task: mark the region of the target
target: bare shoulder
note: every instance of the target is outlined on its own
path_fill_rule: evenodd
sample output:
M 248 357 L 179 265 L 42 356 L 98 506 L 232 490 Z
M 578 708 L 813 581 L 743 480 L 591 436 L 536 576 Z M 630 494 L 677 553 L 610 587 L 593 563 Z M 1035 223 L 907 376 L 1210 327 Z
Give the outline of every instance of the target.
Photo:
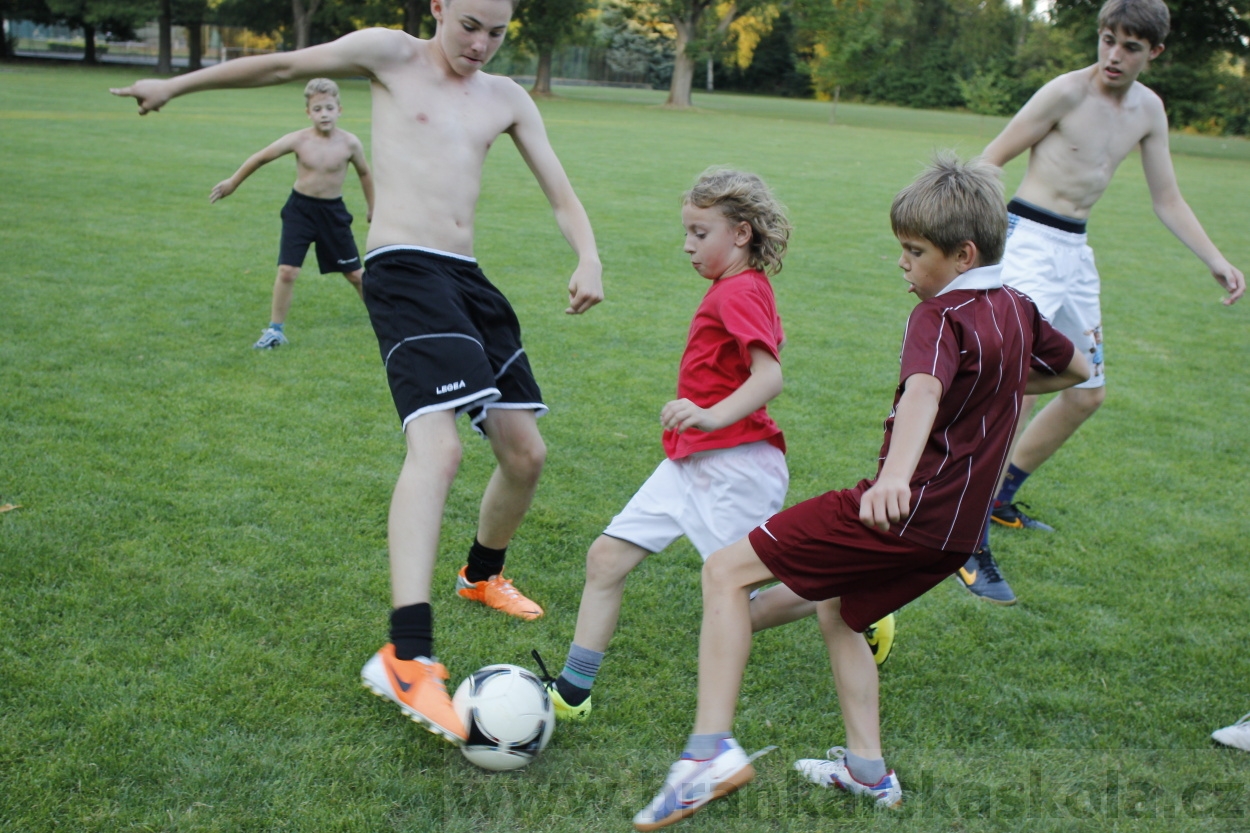
M 335 42 L 357 54 L 367 56 L 372 64 L 388 64 L 408 61 L 418 52 L 423 42 L 401 30 L 378 27 L 373 27 L 355 31 L 343 36 Z
M 291 148 L 297 148 L 314 138 L 316 134 L 316 129 L 310 126 L 287 134 L 280 139 L 274 144 L 281 144 Z
M 341 128 L 336 127 L 336 131 L 340 133 L 344 141 L 353 146 L 363 146 L 363 144 L 355 134 Z
M 1134 81 L 1132 89 L 1132 94 L 1137 99 L 1137 103 L 1153 115 L 1157 113 L 1165 113 L 1165 106 L 1160 96 L 1152 89 L 1139 81 Z
M 1093 78 L 1093 73 L 1096 69 L 1096 65 L 1058 75 L 1039 90 L 1039 96 L 1044 93 L 1056 104 L 1070 108 L 1075 107 L 1091 94 Z
M 506 76 L 486 74 L 482 73 L 481 77 L 490 95 L 501 102 L 509 104 L 514 110 L 518 107 L 532 107 L 533 103 L 527 91 L 511 78 Z

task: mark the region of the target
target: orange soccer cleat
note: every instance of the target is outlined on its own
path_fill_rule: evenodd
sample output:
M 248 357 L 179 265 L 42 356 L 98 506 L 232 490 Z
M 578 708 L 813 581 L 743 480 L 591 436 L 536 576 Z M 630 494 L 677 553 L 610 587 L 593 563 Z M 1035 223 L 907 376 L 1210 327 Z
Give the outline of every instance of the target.
M 443 664 L 424 658 L 401 660 L 396 657 L 394 645 L 388 643 L 367 662 L 361 672 L 362 684 L 376 695 L 394 701 L 408 717 L 430 731 L 457 745 L 463 744 L 467 738 L 467 732 L 461 720 L 454 710 L 443 681 L 449 677 Z
M 527 620 L 533 620 L 543 616 L 543 611 L 540 606 L 516 590 L 510 581 L 499 574 L 483 581 L 471 582 L 465 577 L 467 566 L 461 569 L 457 577 L 456 592 L 463 598 L 481 603 L 510 615 Z

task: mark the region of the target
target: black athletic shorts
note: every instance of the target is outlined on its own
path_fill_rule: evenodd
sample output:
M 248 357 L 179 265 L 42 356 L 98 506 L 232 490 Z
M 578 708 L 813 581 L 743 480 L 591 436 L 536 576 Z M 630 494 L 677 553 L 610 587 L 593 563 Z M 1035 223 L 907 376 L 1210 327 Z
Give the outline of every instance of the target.
M 531 409 L 539 416 L 547 412 L 522 344 L 519 323 L 508 301 L 485 277 L 474 259 L 415 247 L 387 246 L 367 253 L 363 287 L 364 299 L 378 342 L 396 408 L 403 426 L 424 413 L 454 409 L 457 416 L 468 412 L 478 428 L 488 408 Z
M 317 258 L 321 274 L 337 272 L 354 272 L 362 267 L 351 227 L 353 219 L 341 198 L 326 199 L 310 197 L 293 191 L 281 212 L 283 222 L 278 265 L 302 267 L 309 246 L 315 242 Z

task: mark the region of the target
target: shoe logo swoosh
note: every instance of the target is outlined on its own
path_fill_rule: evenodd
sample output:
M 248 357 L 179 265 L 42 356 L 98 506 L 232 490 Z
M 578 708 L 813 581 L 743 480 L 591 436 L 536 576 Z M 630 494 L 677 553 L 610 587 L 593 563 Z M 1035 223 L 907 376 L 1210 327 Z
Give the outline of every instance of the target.
M 966 584 L 970 585 L 976 582 L 978 571 L 974 570 L 970 572 L 961 566 L 958 571 Z
M 407 693 L 412 687 L 413 683 L 407 682 L 403 680 L 392 666 L 388 665 L 387 669 L 395 683 L 398 685 L 402 692 Z

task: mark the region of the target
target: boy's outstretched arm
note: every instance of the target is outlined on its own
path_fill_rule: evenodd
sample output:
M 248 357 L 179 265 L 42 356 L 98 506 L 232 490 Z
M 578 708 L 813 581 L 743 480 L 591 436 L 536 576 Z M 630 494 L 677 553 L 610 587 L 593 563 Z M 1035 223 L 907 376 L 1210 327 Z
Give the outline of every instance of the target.
M 1059 391 L 1084 382 L 1090 378 L 1091 371 L 1088 361 L 1082 353 L 1075 351 L 1067 368 L 1058 374 L 1046 373 L 1030 368 L 1024 392 L 1027 395 L 1032 396 Z
M 568 288 L 570 301 L 566 314 L 581 314 L 603 300 L 602 269 L 590 221 L 549 141 L 537 107 L 521 87 L 514 85 L 510 92 L 517 115 L 514 123 L 508 131 L 551 205 L 559 228 L 578 258 L 578 264 L 570 280 Z
M 1155 212 L 1164 225 L 1208 267 L 1213 277 L 1229 293 L 1221 302 L 1227 306 L 1235 303 L 1245 292 L 1244 274 L 1229 262 L 1211 240 L 1180 192 L 1169 150 L 1166 116 L 1161 104 L 1158 104 L 1151 131 L 1140 143 L 1142 164 Z
M 290 133 L 249 157 L 231 177 L 215 185 L 210 193 L 210 203 L 214 203 L 219 200 L 230 195 L 241 185 L 243 181 L 263 165 L 275 160 L 286 154 L 294 151 L 296 133 Z
M 1010 121 L 1006 127 L 987 145 L 981 156 L 983 160 L 1000 168 L 1041 141 L 1076 102 L 1067 89 L 1067 80 L 1063 75 L 1047 83 L 1032 96 Z
M 778 395 L 783 387 L 781 365 L 767 350 L 757 347 L 750 347 L 751 360 L 750 376 L 738 389 L 710 408 L 704 409 L 687 399 L 669 401 L 661 410 L 661 424 L 667 430 L 674 430 L 681 433 L 690 428 L 710 432 L 733 424 L 758 410 Z
M 909 515 L 911 491 L 910 482 L 932 429 L 943 391 L 942 383 L 932 375 L 917 373 L 906 378 L 903 393 L 895 409 L 893 428 L 888 452 L 876 481 L 861 497 L 860 520 L 865 526 L 888 532 L 891 523 L 901 521 Z
M 403 33 L 385 29 L 366 29 L 350 33 L 332 42 L 298 50 L 237 59 L 171 78 L 140 80 L 128 87 L 110 89 L 114 95 L 136 98 L 140 115 L 156 111 L 177 96 L 212 89 L 245 88 L 280 84 L 288 81 L 322 76 L 335 77 L 358 75 L 375 78 L 374 69 L 394 60 L 401 60 L 405 45 Z

